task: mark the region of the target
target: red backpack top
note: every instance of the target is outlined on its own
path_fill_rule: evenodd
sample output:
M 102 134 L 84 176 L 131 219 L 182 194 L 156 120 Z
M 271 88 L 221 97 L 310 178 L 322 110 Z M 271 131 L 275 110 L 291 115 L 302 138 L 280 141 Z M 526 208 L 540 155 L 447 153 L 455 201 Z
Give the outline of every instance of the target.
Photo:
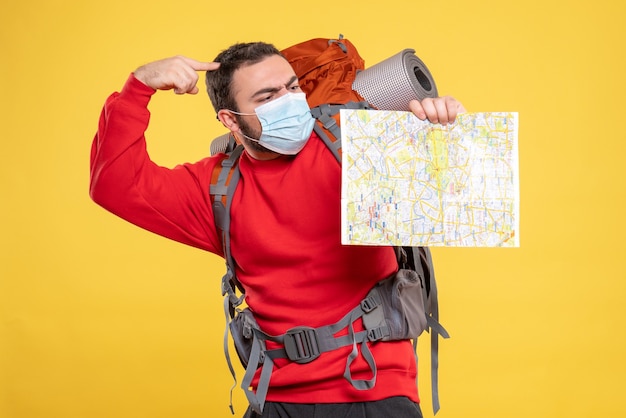
M 344 104 L 351 101 L 361 102 L 365 99 L 352 89 L 352 85 L 358 71 L 364 70 L 364 61 L 352 43 L 340 35 L 338 40 L 321 38 L 313 39 L 289 47 L 281 51 L 284 56 L 292 66 L 298 78 L 302 90 L 306 93 L 309 106 L 313 108 L 323 104 Z

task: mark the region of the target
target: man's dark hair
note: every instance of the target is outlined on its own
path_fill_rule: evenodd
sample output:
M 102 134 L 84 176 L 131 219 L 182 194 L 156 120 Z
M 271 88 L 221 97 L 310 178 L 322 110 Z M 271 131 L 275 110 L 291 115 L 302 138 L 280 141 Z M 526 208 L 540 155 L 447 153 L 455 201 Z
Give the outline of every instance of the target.
M 281 55 L 280 51 L 272 44 L 260 42 L 255 42 L 251 43 L 239 43 L 235 44 L 218 54 L 214 61 L 220 63 L 220 67 L 214 71 L 207 71 L 206 76 L 206 82 L 207 92 L 214 108 L 217 113 L 221 109 L 238 110 L 231 87 L 234 72 L 241 67 L 258 63 L 267 57 L 274 55 Z

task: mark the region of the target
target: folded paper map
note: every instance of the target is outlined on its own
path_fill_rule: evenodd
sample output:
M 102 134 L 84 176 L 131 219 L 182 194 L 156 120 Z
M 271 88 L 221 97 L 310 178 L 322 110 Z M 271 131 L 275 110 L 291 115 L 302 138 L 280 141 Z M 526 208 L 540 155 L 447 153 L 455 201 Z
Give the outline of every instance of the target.
M 486 113 L 467 113 L 459 115 L 454 123 L 446 126 L 421 121 L 409 111 L 341 110 L 342 154 L 342 244 L 353 245 L 456 246 L 461 247 L 519 247 L 519 181 L 518 158 L 518 114 L 514 112 Z

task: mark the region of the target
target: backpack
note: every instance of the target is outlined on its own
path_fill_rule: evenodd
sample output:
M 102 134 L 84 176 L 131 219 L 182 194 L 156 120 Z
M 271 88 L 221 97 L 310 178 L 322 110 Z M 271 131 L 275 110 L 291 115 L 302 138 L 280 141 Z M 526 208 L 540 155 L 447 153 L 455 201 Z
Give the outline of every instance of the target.
M 226 270 L 221 283 L 227 325 L 224 334 L 224 349 L 228 365 L 235 382 L 231 390 L 230 408 L 233 413 L 232 392 L 237 381 L 228 348 L 229 334 L 232 336 L 236 352 L 245 370 L 241 385 L 253 410 L 261 414 L 269 385 L 274 358 L 287 358 L 298 363 L 307 363 L 314 360 L 323 352 L 349 345 L 354 347 L 347 360 L 344 376 L 357 389 L 366 390 L 374 386 L 376 378 L 376 363 L 365 342 L 379 340 L 412 339 L 416 350 L 417 338 L 424 330 L 431 330 L 431 374 L 433 409 L 435 414 L 439 409 L 438 384 L 438 335 L 449 339 L 449 334 L 438 322 L 437 292 L 432 257 L 427 247 L 395 247 L 399 269 L 393 277 L 381 280 L 361 302 L 336 323 L 314 329 L 304 326 L 291 329 L 281 336 L 271 336 L 261 330 L 249 309 L 241 309 L 245 294 L 235 275 L 235 264 L 230 251 L 230 206 L 240 174 L 237 163 L 244 147 L 236 145 L 231 135 L 227 134 L 215 139 L 211 145 L 211 154 L 224 153 L 221 163 L 216 166 L 212 174 L 210 193 L 216 225 L 222 238 Z M 339 121 L 339 109 L 364 109 L 373 108 L 360 94 L 352 89 L 352 84 L 358 72 L 364 70 L 364 62 L 352 43 L 341 36 L 337 39 L 316 38 L 290 47 L 281 52 L 293 67 L 302 89 L 306 94 L 315 121 L 314 130 L 341 164 L 341 137 Z M 357 344 L 361 344 L 361 354 L 368 363 L 373 374 L 372 380 L 352 379 L 350 365 L 357 355 Z M 250 384 L 258 367 L 262 369 L 256 393 L 250 390 Z M 264 343 L 268 340 L 280 343 L 284 348 L 267 350 Z M 354 332 L 352 323 L 361 318 L 366 331 Z M 347 337 L 333 337 L 337 331 L 346 328 L 350 331 Z

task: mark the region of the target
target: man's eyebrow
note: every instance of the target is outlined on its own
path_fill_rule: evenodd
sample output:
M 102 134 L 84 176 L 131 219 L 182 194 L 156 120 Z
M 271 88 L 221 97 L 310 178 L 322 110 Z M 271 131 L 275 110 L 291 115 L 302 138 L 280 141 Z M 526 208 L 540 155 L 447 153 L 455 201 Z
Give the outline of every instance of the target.
M 282 86 L 280 87 L 269 87 L 261 89 L 255 92 L 252 96 L 252 98 L 254 98 L 260 95 L 261 95 L 269 93 L 275 93 L 281 90 Z M 298 80 L 298 77 L 295 75 L 293 75 L 284 86 L 287 87 L 289 86 Z

